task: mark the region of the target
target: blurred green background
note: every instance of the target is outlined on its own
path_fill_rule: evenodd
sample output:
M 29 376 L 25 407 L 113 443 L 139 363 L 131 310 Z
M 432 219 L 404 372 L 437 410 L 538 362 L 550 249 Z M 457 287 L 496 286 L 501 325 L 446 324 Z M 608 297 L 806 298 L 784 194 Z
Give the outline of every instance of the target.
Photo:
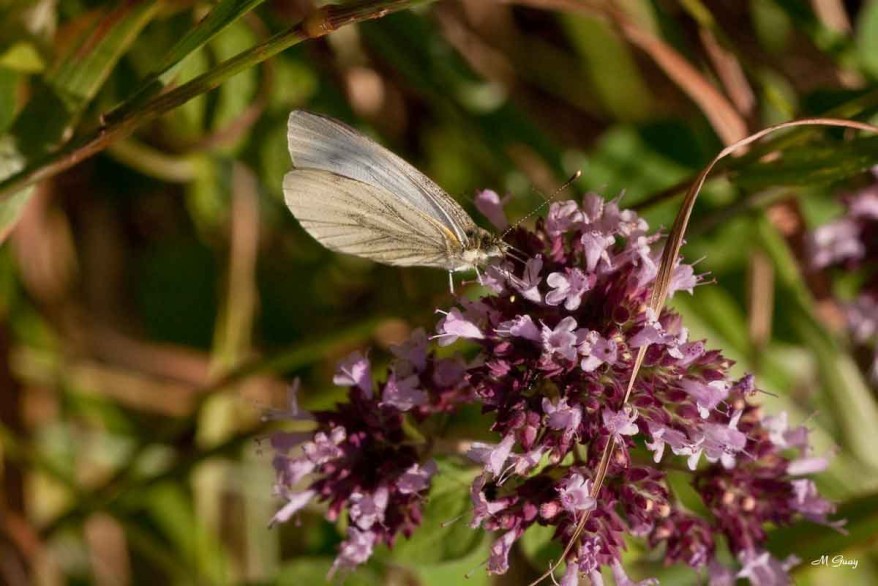
M 724 146 L 770 124 L 807 116 L 829 115 L 875 122 L 878 109 L 878 2 L 827 0 L 680 1 L 472 0 L 361 2 L 346 5 L 356 21 L 389 8 L 402 10 L 372 21 L 350 23 L 321 38 L 303 39 L 340 12 L 316 12 L 310 0 L 165 1 L 2 0 L 0 6 L 0 251 L 0 584 L 321 584 L 342 534 L 314 509 L 294 523 L 268 530 L 276 505 L 264 412 L 282 406 L 288 381 L 302 377 L 305 408 L 327 407 L 342 395 L 330 385 L 334 362 L 354 349 L 370 346 L 379 365 L 388 346 L 419 326 L 429 327 L 450 299 L 443 271 L 393 268 L 329 253 L 301 231 L 283 204 L 281 181 L 289 165 L 285 121 L 291 108 L 305 108 L 339 118 L 363 130 L 426 172 L 484 223 L 470 204 L 478 188 L 510 195 L 510 216 L 526 216 L 578 169 L 583 174 L 564 197 L 593 190 L 641 211 L 653 227 L 670 226 L 688 181 Z M 846 341 L 833 294 L 848 285 L 805 269 L 806 231 L 840 212 L 837 195 L 867 185 L 878 158 L 878 137 L 808 128 L 776 136 L 721 165 L 696 206 L 684 254 L 715 283 L 673 300 L 691 331 L 759 376 L 766 412 L 789 411 L 791 422 L 809 421 L 819 455 L 833 449 L 837 457 L 817 482 L 850 521 L 847 536 L 806 523 L 771 535 L 772 552 L 799 555 L 798 584 L 878 584 L 878 401 L 862 370 L 869 362 Z M 382 551 L 347 584 L 456 584 L 489 584 L 481 569 L 488 541 L 480 534 L 439 523 L 469 510 L 462 480 L 451 476 L 435 487 L 426 531 L 393 552 Z M 633 544 L 625 566 L 673 585 L 704 580 L 686 568 L 663 568 L 661 555 Z M 520 584 L 537 571 L 525 546 L 500 584 Z M 860 560 L 857 569 L 813 567 L 808 562 L 826 553 Z M 43 180 L 22 190 L 19 178 Z

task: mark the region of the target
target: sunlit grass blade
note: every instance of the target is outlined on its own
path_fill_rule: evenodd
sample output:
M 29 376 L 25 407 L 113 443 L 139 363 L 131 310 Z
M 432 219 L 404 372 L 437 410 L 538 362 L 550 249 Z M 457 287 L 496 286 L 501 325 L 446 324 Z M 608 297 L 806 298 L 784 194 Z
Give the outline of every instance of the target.
M 189 55 L 202 47 L 228 26 L 261 4 L 264 0 L 220 0 L 199 23 L 188 31 L 165 55 L 141 83 L 124 105 L 106 115 L 105 120 L 109 121 L 127 114 L 143 104 L 145 100 L 159 92 L 172 81 L 177 73 L 179 63 Z

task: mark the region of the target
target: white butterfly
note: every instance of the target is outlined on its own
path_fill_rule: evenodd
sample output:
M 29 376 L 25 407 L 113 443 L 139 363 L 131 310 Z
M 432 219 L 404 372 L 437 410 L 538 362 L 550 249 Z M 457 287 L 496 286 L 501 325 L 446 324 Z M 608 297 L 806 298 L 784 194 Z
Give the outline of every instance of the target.
M 451 272 L 479 268 L 492 258 L 505 256 L 509 246 L 500 238 L 477 226 L 467 213 L 440 187 L 402 159 L 343 123 L 318 115 L 298 110 L 291 112 L 288 123 L 288 143 L 294 169 L 285 175 L 283 184 L 286 204 L 305 230 L 321 244 L 334 251 L 355 255 L 390 265 L 439 267 L 448 270 L 451 284 Z

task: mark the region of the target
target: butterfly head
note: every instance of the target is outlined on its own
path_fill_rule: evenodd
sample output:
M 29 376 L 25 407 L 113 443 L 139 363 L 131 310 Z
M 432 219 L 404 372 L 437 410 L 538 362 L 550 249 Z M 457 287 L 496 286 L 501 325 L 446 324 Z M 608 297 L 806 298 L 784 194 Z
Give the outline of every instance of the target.
M 484 266 L 490 259 L 504 257 L 508 251 L 509 245 L 502 238 L 483 229 L 477 227 L 467 233 L 468 241 L 468 245 L 462 252 L 462 259 L 470 266 Z

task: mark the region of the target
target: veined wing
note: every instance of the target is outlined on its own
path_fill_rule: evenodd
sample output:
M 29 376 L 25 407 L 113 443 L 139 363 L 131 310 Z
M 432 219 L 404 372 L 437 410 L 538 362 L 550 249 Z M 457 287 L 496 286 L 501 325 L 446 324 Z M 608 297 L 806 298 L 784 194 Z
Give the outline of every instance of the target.
M 335 120 L 298 110 L 291 112 L 288 123 L 288 144 L 294 167 L 300 169 L 319 169 L 380 188 L 407 202 L 421 212 L 437 220 L 454 234 L 458 241 L 465 245 L 468 241 L 467 233 L 475 228 L 475 224 L 466 212 L 443 190 L 431 180 L 399 157 L 355 130 Z
M 310 169 L 295 169 L 285 175 L 283 184 L 286 204 L 305 230 L 325 247 L 338 252 L 355 255 L 383 263 L 401 266 L 429 266 L 447 268 L 455 268 L 454 252 L 460 250 L 461 245 L 454 234 L 438 221 L 382 188 L 325 171 Z

